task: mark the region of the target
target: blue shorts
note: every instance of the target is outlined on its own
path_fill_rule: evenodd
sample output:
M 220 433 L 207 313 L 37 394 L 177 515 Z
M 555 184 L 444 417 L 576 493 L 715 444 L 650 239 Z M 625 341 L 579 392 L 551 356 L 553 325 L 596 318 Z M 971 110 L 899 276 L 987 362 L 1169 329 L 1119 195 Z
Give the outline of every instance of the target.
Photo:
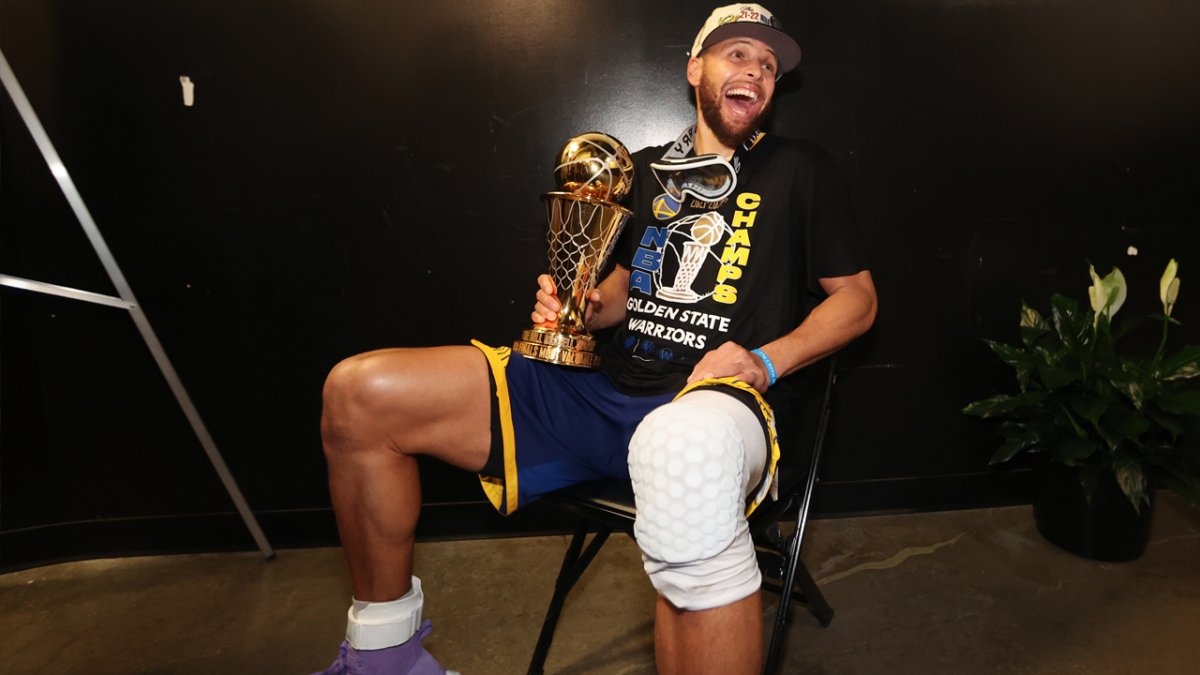
M 669 402 L 683 392 L 636 397 L 620 392 L 601 371 L 557 366 L 512 354 L 509 348 L 495 348 L 473 341 L 487 359 L 493 386 L 492 419 L 493 444 L 488 462 L 479 477 L 490 502 L 503 514 L 508 514 L 545 494 L 573 484 L 603 478 L 629 480 L 627 460 L 629 441 L 642 419 L 654 409 Z M 707 381 L 699 385 L 727 387 L 761 417 L 772 457 L 766 483 L 773 477 L 778 451 L 772 411 L 756 392 L 741 382 Z

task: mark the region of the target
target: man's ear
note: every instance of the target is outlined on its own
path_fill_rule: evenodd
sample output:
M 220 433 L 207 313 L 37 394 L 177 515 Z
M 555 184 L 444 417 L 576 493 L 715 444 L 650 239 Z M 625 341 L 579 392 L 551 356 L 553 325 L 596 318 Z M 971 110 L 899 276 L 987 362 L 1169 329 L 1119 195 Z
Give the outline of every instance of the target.
M 702 62 L 700 58 L 693 57 L 689 59 L 687 66 L 687 78 L 690 85 L 694 87 L 698 86 L 701 80 Z

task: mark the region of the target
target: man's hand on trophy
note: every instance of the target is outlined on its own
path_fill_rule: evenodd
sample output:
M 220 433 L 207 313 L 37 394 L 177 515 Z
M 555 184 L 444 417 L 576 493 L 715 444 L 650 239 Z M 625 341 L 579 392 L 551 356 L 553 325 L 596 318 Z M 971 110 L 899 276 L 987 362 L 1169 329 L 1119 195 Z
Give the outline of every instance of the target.
M 563 308 L 557 296 L 556 288 L 551 276 L 547 274 L 543 274 L 538 277 L 539 290 L 536 295 L 536 303 L 531 316 L 535 325 L 547 328 L 554 328 L 557 323 L 558 314 Z M 595 314 L 601 306 L 601 292 L 597 289 L 593 289 L 588 295 L 585 310 L 584 324 L 589 327 Z
M 536 294 L 536 303 L 532 315 L 533 324 L 548 328 L 552 328 L 556 326 L 558 313 L 562 308 L 558 299 L 555 284 L 549 274 L 541 274 L 537 280 L 539 288 Z

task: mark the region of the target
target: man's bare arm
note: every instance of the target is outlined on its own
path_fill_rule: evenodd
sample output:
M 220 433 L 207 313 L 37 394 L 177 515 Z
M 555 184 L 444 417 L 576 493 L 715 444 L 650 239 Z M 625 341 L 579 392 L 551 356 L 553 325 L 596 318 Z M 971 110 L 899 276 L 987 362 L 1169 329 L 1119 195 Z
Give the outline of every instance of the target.
M 852 276 L 819 279 L 819 283 L 829 297 L 816 307 L 799 327 L 787 335 L 760 347 L 774 363 L 779 377 L 792 373 L 835 352 L 866 332 L 873 324 L 877 311 L 877 295 L 870 271 L 864 271 Z
M 796 329 L 772 342 L 758 346 L 773 363 L 779 378 L 813 363 L 833 353 L 867 331 L 874 322 L 877 309 L 877 298 L 872 276 L 868 270 L 853 275 L 818 279 L 828 297 L 817 306 Z M 689 383 L 706 378 L 734 376 L 750 384 L 761 391 L 765 391 L 770 380 L 765 363 L 749 351 L 756 345 L 744 346 L 729 342 L 706 354 L 694 367 Z

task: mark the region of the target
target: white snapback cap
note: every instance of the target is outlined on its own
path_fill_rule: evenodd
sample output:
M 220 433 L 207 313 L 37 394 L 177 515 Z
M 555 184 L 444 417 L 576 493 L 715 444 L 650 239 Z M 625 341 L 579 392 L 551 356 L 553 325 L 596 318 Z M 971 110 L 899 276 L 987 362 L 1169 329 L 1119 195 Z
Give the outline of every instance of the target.
M 779 74 L 785 73 L 795 68 L 801 60 L 801 50 L 796 41 L 782 31 L 782 25 L 774 15 L 761 5 L 752 3 L 743 3 L 719 7 L 713 11 L 697 35 L 690 52 L 690 57 L 697 57 L 707 48 L 722 41 L 735 37 L 749 37 L 766 43 L 775 53 L 779 63 Z

